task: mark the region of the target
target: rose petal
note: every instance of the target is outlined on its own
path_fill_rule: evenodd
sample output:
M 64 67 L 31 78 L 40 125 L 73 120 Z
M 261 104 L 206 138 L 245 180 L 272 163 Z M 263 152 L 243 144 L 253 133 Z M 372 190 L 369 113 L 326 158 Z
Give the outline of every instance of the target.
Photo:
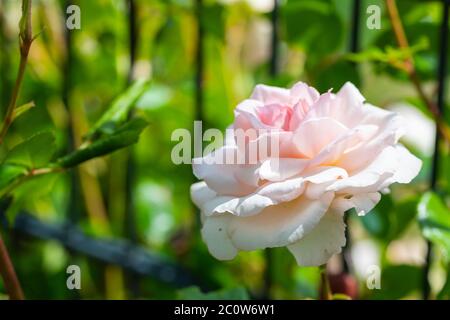
M 269 206 L 276 205 L 282 202 L 287 202 L 293 200 L 301 195 L 304 189 L 304 182 L 303 178 L 296 178 L 284 181 L 266 184 L 248 196 L 240 198 L 225 196 L 218 196 L 204 203 L 201 208 L 206 216 L 222 214 L 226 212 L 238 216 L 243 217 L 256 215 Z
M 276 87 L 261 84 L 257 84 L 251 96 L 251 99 L 257 100 L 261 102 L 266 105 L 271 104 L 276 104 L 289 105 L 290 99 L 290 91 L 287 89 Z
M 280 247 L 296 241 L 310 232 L 320 220 L 327 210 L 333 197 L 333 193 L 328 193 L 318 200 L 311 200 L 301 197 L 289 202 L 284 202 L 276 206 L 272 206 L 268 207 L 258 214 L 250 217 L 234 217 L 230 222 L 228 231 L 233 244 L 237 248 L 241 250 L 251 250 L 269 247 Z
M 200 181 L 200 182 L 195 183 L 190 187 L 192 201 L 195 205 L 200 208 L 207 202 L 215 198 L 218 195 L 211 189 L 210 189 L 204 181 Z
M 234 258 L 237 253 L 237 249 L 233 245 L 227 233 L 227 230 L 231 216 L 227 215 L 220 216 L 211 217 L 204 219 L 204 223 L 201 231 L 202 237 L 206 244 L 210 253 L 216 258 L 220 260 L 230 260 Z
M 297 147 L 299 151 L 307 157 L 312 158 L 319 154 L 326 146 L 339 137 L 343 135 L 347 131 L 346 127 L 337 121 L 331 118 L 316 118 L 304 121 L 294 135 L 294 143 Z
M 358 215 L 362 216 L 370 212 L 380 200 L 382 196 L 377 192 L 373 193 L 366 193 L 351 195 L 340 196 L 335 198 L 331 206 L 335 210 L 343 213 L 346 211 L 354 207 Z
M 342 214 L 334 211 L 328 211 L 322 218 L 313 230 L 300 240 L 287 246 L 289 250 L 294 256 L 298 264 L 302 266 L 319 266 L 325 264 L 331 257 L 334 254 L 340 253 L 342 247 L 346 244 L 345 233 L 345 225 Z

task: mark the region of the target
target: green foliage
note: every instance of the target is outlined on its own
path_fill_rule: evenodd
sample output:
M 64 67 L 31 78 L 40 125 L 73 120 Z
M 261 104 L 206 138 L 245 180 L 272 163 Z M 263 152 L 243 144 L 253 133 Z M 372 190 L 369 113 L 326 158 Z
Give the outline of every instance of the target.
M 447 258 L 450 258 L 450 211 L 442 202 L 437 195 L 431 192 L 427 192 L 422 197 L 417 208 L 418 212 L 418 218 L 423 234 L 428 240 L 437 245 L 444 250 Z
M 329 1 L 289 1 L 283 8 L 283 17 L 286 22 L 286 33 L 287 41 L 297 44 L 306 50 L 309 57 L 313 62 L 317 63 L 319 59 L 339 49 L 342 44 L 344 36 L 343 33 L 343 24 L 333 4 Z
M 50 160 L 56 148 L 54 136 L 52 132 L 46 131 L 34 135 L 15 146 L 7 153 L 3 163 L 20 165 L 28 169 L 39 168 L 47 164 Z
M 410 294 L 412 294 L 421 290 L 423 276 L 423 272 L 421 268 L 417 266 L 405 265 L 388 265 L 383 268 L 381 276 L 381 290 L 372 290 L 372 298 L 377 299 L 388 299 L 390 300 L 403 298 Z
M 125 122 L 136 102 L 148 87 L 148 83 L 143 80 L 138 80 L 133 84 L 122 94 L 115 99 L 111 106 L 95 124 L 91 128 L 86 138 L 90 139 L 101 134 L 112 134 L 121 125 Z
M 413 220 L 416 214 L 417 199 L 414 196 L 395 203 L 390 195 L 383 195 L 380 201 L 374 209 L 363 217 L 360 218 L 364 226 L 369 233 L 376 238 L 382 241 L 388 242 L 399 237 Z
M 69 168 L 94 158 L 99 157 L 117 150 L 128 146 L 137 142 L 140 134 L 147 125 L 147 122 L 141 118 L 136 118 L 127 122 L 119 127 L 114 131 L 104 135 L 86 146 L 79 149 L 61 158 L 57 159 L 56 164 L 64 168 Z

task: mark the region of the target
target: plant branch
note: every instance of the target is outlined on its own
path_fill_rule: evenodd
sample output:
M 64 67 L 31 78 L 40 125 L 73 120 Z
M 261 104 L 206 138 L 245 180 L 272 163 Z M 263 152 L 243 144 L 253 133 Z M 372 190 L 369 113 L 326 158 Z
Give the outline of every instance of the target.
M 328 277 L 327 271 L 326 264 L 319 267 L 320 269 L 321 282 L 320 287 L 321 293 L 320 291 L 320 296 L 322 300 L 332 300 L 332 294 Z
M 0 193 L 0 198 L 3 198 L 11 193 L 12 191 L 25 182 L 33 178 L 34 177 L 57 172 L 62 172 L 66 169 L 64 168 L 54 166 L 56 167 L 47 167 L 43 168 L 31 169 L 27 171 L 22 175 L 17 178 L 9 184 L 6 188 L 1 190 Z
M 3 280 L 6 291 L 9 296 L 10 300 L 24 300 L 24 295 L 12 263 L 10 258 L 6 247 L 0 233 L 0 274 Z
M 7 108 L 6 114 L 4 119 L 0 133 L 0 144 L 2 144 L 8 130 L 13 120 L 14 110 L 16 107 L 17 101 L 20 91 L 24 76 L 29 53 L 30 48 L 32 43 L 34 39 L 32 35 L 31 20 L 31 10 L 32 0 L 22 0 L 22 17 L 20 23 L 20 33 L 19 37 L 20 49 L 20 60 L 18 72 L 13 90 L 10 102 Z
M 412 56 L 408 56 L 404 62 L 405 64 L 403 70 L 406 72 L 410 80 L 414 86 L 419 96 L 431 113 L 436 123 L 438 129 L 448 144 L 450 142 L 450 130 L 443 120 L 442 115 L 436 103 L 426 95 L 419 77 L 416 70 Z M 386 4 L 389 16 L 393 29 L 396 40 L 400 48 L 409 50 L 410 48 L 408 41 L 397 7 L 395 0 L 386 0 Z

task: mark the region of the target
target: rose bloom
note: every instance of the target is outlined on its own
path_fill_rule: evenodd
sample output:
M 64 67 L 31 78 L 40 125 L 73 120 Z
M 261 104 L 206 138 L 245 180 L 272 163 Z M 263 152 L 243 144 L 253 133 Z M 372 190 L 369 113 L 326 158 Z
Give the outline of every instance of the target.
M 322 94 L 301 81 L 289 89 L 257 85 L 250 98 L 236 106 L 234 123 L 229 127 L 233 130 L 266 129 L 265 137 L 278 137 L 279 156 L 276 160 L 269 154 L 258 158 L 256 163 L 232 164 L 216 164 L 202 160 L 228 152 L 237 154 L 246 150 L 237 144 L 235 135 L 227 136 L 224 146 L 203 158 L 194 159 L 193 164 L 194 175 L 202 181 L 191 186 L 192 201 L 201 209 L 202 230 L 201 234 L 211 254 L 219 260 L 228 260 L 234 258 L 238 252 L 274 247 L 287 247 L 301 266 L 316 266 L 325 264 L 332 255 L 339 253 L 346 242 L 345 233 L 344 213 L 353 207 L 360 216 L 368 213 L 380 200 L 380 192 L 386 192 L 392 183 L 408 183 L 418 174 L 422 162 L 397 141 L 403 135 L 402 121 L 398 114 L 368 104 L 353 83 L 346 83 L 337 94 L 329 92 Z M 245 139 L 246 146 L 261 139 L 261 134 L 252 139 Z

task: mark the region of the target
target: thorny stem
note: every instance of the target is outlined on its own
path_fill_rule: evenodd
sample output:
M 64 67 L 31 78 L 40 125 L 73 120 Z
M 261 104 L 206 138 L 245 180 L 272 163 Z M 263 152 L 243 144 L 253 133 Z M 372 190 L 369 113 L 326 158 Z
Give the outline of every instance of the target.
M 440 132 L 445 139 L 447 143 L 450 143 L 450 130 L 442 119 L 442 115 L 436 103 L 435 103 L 426 95 L 419 77 L 416 71 L 413 58 L 410 56 L 406 59 L 403 70 L 407 73 L 410 80 L 414 86 L 419 96 L 425 104 L 432 115 Z M 393 29 L 396 40 L 400 48 L 405 49 L 410 49 L 409 44 L 400 18 L 395 0 L 386 0 L 386 4 L 389 16 Z
M 11 300 L 24 300 L 24 295 L 12 263 L 10 258 L 6 247 L 0 234 L 0 274 L 3 280 L 5 288 Z
M 2 144 L 8 130 L 12 122 L 14 113 L 24 76 L 29 53 L 30 48 L 32 43 L 34 39 L 32 35 L 31 22 L 31 10 L 32 0 L 23 0 L 22 5 L 23 14 L 21 22 L 21 29 L 19 38 L 20 46 L 20 60 L 18 72 L 13 90 L 10 102 L 7 108 L 6 114 L 3 123 L 0 133 L 0 144 Z

